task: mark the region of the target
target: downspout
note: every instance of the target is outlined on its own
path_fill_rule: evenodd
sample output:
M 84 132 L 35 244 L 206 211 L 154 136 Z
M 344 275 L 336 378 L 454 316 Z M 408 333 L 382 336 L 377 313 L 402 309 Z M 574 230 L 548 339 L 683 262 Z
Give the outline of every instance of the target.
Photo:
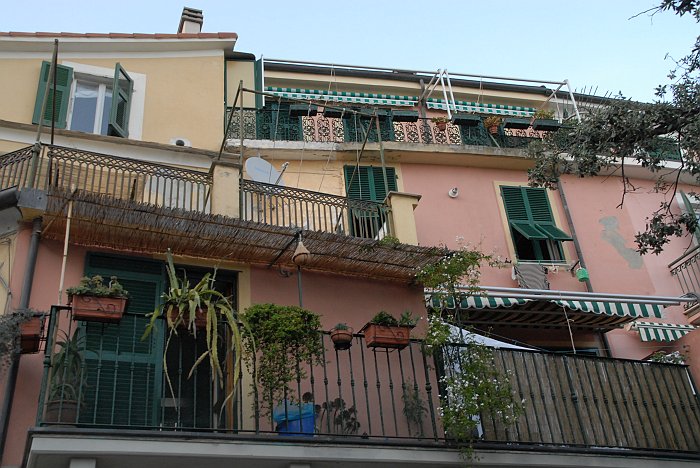
M 0 417 L 0 463 L 2 463 L 11 413 L 11 406 L 14 396 L 20 360 L 19 359 L 19 353 L 14 353 L 12 357 L 12 362 L 8 371 L 7 382 Z M 42 218 L 35 218 L 33 222 L 31 239 L 27 256 L 27 261 L 18 309 L 24 309 L 28 308 L 38 253 L 39 239 L 40 241 Z
M 575 227 L 571 215 L 561 180 L 557 180 L 557 188 L 559 192 L 567 222 L 571 230 L 571 234 L 578 261 L 581 268 L 586 268 L 585 262 L 583 256 L 579 241 L 575 231 Z M 605 355 L 610 358 L 610 345 L 604 332 L 598 332 L 600 338 L 603 342 Z M 589 278 L 585 279 L 586 290 L 589 292 L 594 292 Z

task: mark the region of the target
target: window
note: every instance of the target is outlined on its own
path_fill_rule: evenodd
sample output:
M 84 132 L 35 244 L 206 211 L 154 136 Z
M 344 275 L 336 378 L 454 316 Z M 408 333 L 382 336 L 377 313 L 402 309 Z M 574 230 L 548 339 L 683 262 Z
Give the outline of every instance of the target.
M 57 128 L 66 128 L 83 132 L 124 137 L 128 137 L 129 120 L 133 81 L 121 65 L 117 63 L 112 77 L 108 77 L 75 71 L 73 67 L 57 64 L 56 77 L 56 103 L 55 124 Z M 46 85 L 49 80 L 50 62 L 42 62 L 34 113 L 32 121 L 35 125 L 39 122 Z M 53 86 L 50 85 L 46 107 L 43 117 L 43 125 L 50 125 L 53 114 Z
M 518 260 L 535 261 L 563 261 L 564 257 L 561 242 L 573 240 L 568 234 L 556 227 L 546 190 L 541 188 L 514 186 L 501 186 L 501 193 L 513 243 Z
M 695 216 L 700 222 L 700 200 L 695 196 L 688 194 L 681 190 L 680 189 L 676 196 L 676 200 L 683 213 L 689 213 Z M 697 245 L 700 241 L 700 227 L 693 232 L 693 242 Z
M 211 410 L 221 396 L 219 388 L 212 383 L 208 360 L 203 361 L 190 378 L 184 369 L 189 369 L 206 346 L 204 333 L 194 337 L 186 332 L 170 340 L 165 357 L 169 378 L 173 386 L 171 391 L 163 370 L 166 335 L 164 327 L 157 327 L 147 339 L 141 339 L 150 315 L 159 302 L 160 294 L 168 284 L 162 262 L 96 253 L 88 255 L 86 275 L 100 274 L 105 277 L 116 275 L 130 294 L 125 315 L 119 324 L 105 324 L 94 322 L 81 322 L 81 330 L 84 335 L 86 380 L 79 422 L 86 425 L 113 425 L 148 428 L 159 427 L 205 428 L 216 427 L 223 422 Z M 234 296 L 236 289 L 236 274 L 218 270 L 215 288 L 228 296 Z M 201 279 L 206 271 L 193 267 L 187 267 L 186 275 L 192 284 Z M 224 360 L 226 355 L 222 347 L 220 354 Z M 178 267 L 178 273 L 184 271 L 184 267 Z
M 365 166 L 344 166 L 346 192 L 349 199 L 360 200 L 382 203 L 389 192 L 397 190 L 396 175 L 394 167 L 386 167 L 386 184 L 385 184 L 383 167 Z M 349 210 L 351 236 L 367 238 L 381 238 L 385 235 L 387 219 L 387 213 L 376 206 L 369 204 L 364 205 L 358 204 Z

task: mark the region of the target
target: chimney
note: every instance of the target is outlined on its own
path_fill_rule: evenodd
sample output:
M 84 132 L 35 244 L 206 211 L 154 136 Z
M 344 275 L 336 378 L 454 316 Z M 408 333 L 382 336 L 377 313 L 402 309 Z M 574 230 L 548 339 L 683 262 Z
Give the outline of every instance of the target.
M 184 7 L 178 29 L 178 33 L 182 33 L 197 34 L 201 32 L 203 21 L 203 14 L 202 10 L 199 10 L 188 7 Z

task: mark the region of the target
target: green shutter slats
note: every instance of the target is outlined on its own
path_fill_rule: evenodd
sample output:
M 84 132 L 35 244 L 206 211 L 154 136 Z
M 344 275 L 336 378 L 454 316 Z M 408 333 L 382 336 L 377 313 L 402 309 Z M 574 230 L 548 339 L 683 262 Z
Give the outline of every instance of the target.
M 511 186 L 501 186 L 501 192 L 509 225 L 529 240 L 541 240 L 550 239 L 556 241 L 571 241 L 572 237 L 556 226 L 546 190 L 542 188 Z
M 560 241 L 573 241 L 572 237 L 560 229 L 553 225 L 541 224 L 537 224 L 537 228 L 541 231 L 546 234 L 547 237 L 553 240 Z
M 66 128 L 67 113 L 68 109 L 70 94 L 70 90 L 73 77 L 73 68 L 62 65 L 57 65 L 56 72 L 56 97 L 55 128 Z M 39 80 L 32 122 L 34 124 L 39 124 L 46 84 L 50 81 L 49 73 L 50 71 L 50 63 L 44 60 L 41 67 Z M 51 125 L 53 114 L 54 92 L 52 83 L 49 89 L 46 106 L 43 116 L 42 125 Z
M 345 166 L 344 170 L 346 189 L 349 198 L 371 201 L 383 202 L 388 193 L 385 186 L 382 167 L 373 166 Z M 386 167 L 388 191 L 397 191 L 397 184 L 395 167 Z
M 684 191 L 680 191 L 681 197 L 683 201 L 685 211 L 688 213 L 693 215 L 697 219 L 699 218 L 693 207 L 692 203 L 687 195 Z M 700 242 L 700 227 L 696 228 L 693 234 L 698 242 Z
M 115 136 L 128 137 L 128 128 L 131 98 L 133 90 L 133 81 L 121 65 L 118 62 L 115 67 L 112 91 L 113 91 L 108 131 L 109 135 Z
M 522 234 L 526 239 L 531 240 L 544 240 L 548 239 L 548 235 L 539 230 L 538 227 L 531 223 L 527 222 L 511 222 L 510 225 L 511 227 Z

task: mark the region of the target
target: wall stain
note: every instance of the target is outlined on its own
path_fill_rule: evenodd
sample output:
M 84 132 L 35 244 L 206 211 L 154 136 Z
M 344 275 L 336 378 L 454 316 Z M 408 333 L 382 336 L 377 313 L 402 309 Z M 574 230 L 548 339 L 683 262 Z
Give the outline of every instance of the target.
M 618 232 L 619 222 L 615 216 L 609 216 L 600 219 L 599 222 L 604 227 L 601 238 L 615 248 L 615 250 L 619 253 L 628 264 L 629 268 L 634 269 L 641 269 L 643 265 L 643 261 L 641 255 L 633 248 L 625 247 L 625 240 L 622 235 Z

